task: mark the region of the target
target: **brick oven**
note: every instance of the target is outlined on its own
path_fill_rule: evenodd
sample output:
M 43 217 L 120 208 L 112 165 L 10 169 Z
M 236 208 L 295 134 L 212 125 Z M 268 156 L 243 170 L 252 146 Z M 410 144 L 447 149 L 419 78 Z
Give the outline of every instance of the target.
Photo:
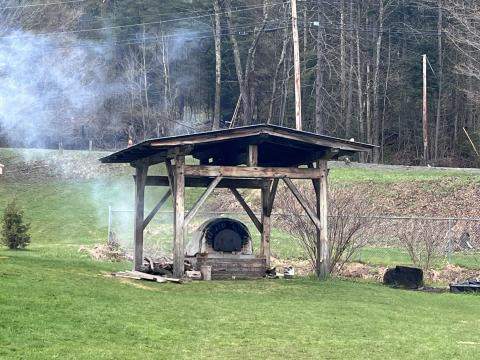
M 260 258 L 254 257 L 252 239 L 248 229 L 243 223 L 237 220 L 223 217 L 208 220 L 201 225 L 194 233 L 191 240 L 186 247 L 186 260 L 188 260 L 198 269 L 204 265 L 212 266 L 212 278 L 217 279 L 240 278 L 256 278 L 265 276 L 266 262 L 265 258 Z

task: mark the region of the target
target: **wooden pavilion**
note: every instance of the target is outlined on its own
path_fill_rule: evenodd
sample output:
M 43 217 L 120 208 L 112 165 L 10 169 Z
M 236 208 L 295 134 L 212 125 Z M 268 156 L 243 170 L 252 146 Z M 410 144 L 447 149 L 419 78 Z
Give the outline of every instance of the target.
M 174 276 L 183 278 L 185 253 L 184 242 L 184 234 L 187 226 L 202 205 L 215 188 L 228 188 L 244 209 L 261 234 L 260 256 L 265 257 L 267 266 L 270 260 L 270 220 L 279 180 L 283 180 L 300 204 L 317 229 L 317 275 L 322 278 L 328 274 L 329 251 L 327 237 L 327 197 L 328 177 L 327 160 L 360 152 L 369 152 L 375 146 L 272 125 L 255 125 L 250 126 L 185 135 L 151 139 L 127 148 L 100 159 L 104 163 L 130 163 L 136 170 L 135 180 L 136 192 L 135 198 L 134 261 L 134 270 L 141 270 L 143 263 L 143 234 L 146 227 L 164 203 L 172 196 L 174 211 L 174 235 L 173 242 Z M 162 186 L 170 187 L 150 213 L 145 217 L 144 202 L 146 186 Z M 258 218 L 237 189 L 261 189 L 261 219 Z M 316 196 L 316 209 L 312 209 L 308 202 L 292 181 L 292 179 L 307 179 L 312 180 Z M 185 187 L 202 187 L 207 188 L 186 215 L 184 199 Z M 149 166 L 165 162 L 168 176 L 148 176 Z M 186 165 L 185 156 L 191 156 L 197 160 L 198 165 Z

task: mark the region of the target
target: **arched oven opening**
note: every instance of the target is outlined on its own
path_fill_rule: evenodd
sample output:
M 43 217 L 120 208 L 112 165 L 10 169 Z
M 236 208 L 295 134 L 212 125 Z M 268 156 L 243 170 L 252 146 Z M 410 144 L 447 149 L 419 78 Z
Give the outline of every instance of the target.
M 254 255 L 251 235 L 246 225 L 235 219 L 222 217 L 208 220 L 201 225 L 194 233 L 191 241 L 187 244 L 186 251 L 186 258 L 198 269 L 204 265 L 208 265 L 212 267 L 212 279 L 231 278 L 244 278 L 261 277 L 265 276 L 266 264 L 265 258 L 258 258 Z

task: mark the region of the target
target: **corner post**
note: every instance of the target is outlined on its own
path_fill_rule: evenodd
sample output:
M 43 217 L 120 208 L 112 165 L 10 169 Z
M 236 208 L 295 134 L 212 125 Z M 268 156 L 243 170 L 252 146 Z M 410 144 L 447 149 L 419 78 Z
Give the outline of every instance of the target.
M 317 215 L 320 220 L 321 226 L 321 230 L 317 230 L 317 243 L 316 248 L 317 254 L 316 272 L 319 279 L 326 279 L 329 274 L 330 266 L 329 262 L 330 256 L 330 252 L 328 240 L 328 177 L 327 160 L 319 160 L 316 162 L 317 168 L 321 169 L 321 176 L 319 180 L 315 179 L 314 183 L 316 195 L 316 199 Z
M 270 267 L 270 242 L 271 220 L 269 211 L 270 195 L 270 182 L 267 182 L 261 189 L 261 202 L 262 206 L 261 217 L 262 228 L 261 237 L 261 242 L 260 255 L 266 259 L 266 263 L 267 267 Z
M 143 264 L 143 247 L 144 237 L 143 239 L 144 231 L 143 225 L 144 219 L 144 207 L 145 187 L 148 170 L 148 166 L 143 163 L 136 165 L 135 190 L 135 215 L 134 238 L 134 270 L 141 271 Z
M 173 277 L 182 278 L 184 274 L 184 213 L 185 209 L 184 204 L 185 182 L 184 170 L 185 162 L 185 155 L 177 155 L 175 156 L 173 193 L 174 197 L 174 233 L 173 256 Z

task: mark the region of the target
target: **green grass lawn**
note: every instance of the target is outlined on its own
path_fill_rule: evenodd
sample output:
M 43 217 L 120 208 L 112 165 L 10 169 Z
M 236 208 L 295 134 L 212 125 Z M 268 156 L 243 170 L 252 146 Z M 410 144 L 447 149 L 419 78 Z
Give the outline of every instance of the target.
M 75 181 L 57 180 L 40 181 L 30 178 L 7 181 L 0 179 L 0 211 L 13 196 L 25 209 L 26 219 L 31 222 L 32 243 L 28 250 L 12 251 L 0 246 L 0 358 L 5 359 L 173 359 L 346 359 L 410 359 L 477 358 L 480 339 L 479 296 L 424 293 L 389 289 L 378 284 L 337 280 L 319 282 L 313 279 L 197 282 L 182 284 L 163 284 L 116 279 L 107 275 L 112 271 L 130 269 L 131 263 L 97 262 L 78 252 L 79 246 L 105 242 L 107 235 L 108 206 L 131 209 L 133 204 L 133 183 L 129 176 L 122 174 L 112 180 L 100 179 Z M 300 245 L 284 233 L 275 228 L 272 233 L 272 253 L 278 257 L 294 259 L 304 257 Z M 378 264 L 407 261 L 401 251 L 380 254 L 377 249 L 363 249 L 358 258 Z M 333 181 L 363 181 L 364 169 L 333 169 L 332 174 Z M 164 189 L 148 189 L 147 212 Z M 0 150 L 3 162 L 9 164 L 17 160 L 15 151 Z M 153 231 L 150 237 L 169 241 L 168 230 L 160 235 Z M 188 191 L 187 204 L 192 204 L 199 192 Z M 456 261 L 468 263 L 475 260 L 460 255 Z M 254 242 L 258 243 L 257 231 L 251 226 Z M 386 178 L 395 181 L 395 174 L 386 174 Z
M 106 276 L 112 270 L 125 269 L 129 264 L 95 262 L 78 253 L 75 246 L 61 245 L 34 245 L 27 251 L 0 250 L 0 357 L 7 359 L 128 359 L 132 358 L 157 359 L 187 358 L 232 359 L 321 359 L 378 359 L 401 358 L 406 359 L 477 358 L 480 341 L 480 318 L 475 315 L 480 305 L 480 297 L 471 295 L 435 294 L 390 289 L 376 284 L 336 280 L 321 282 L 309 279 L 283 280 L 193 282 L 181 285 L 120 280 Z

